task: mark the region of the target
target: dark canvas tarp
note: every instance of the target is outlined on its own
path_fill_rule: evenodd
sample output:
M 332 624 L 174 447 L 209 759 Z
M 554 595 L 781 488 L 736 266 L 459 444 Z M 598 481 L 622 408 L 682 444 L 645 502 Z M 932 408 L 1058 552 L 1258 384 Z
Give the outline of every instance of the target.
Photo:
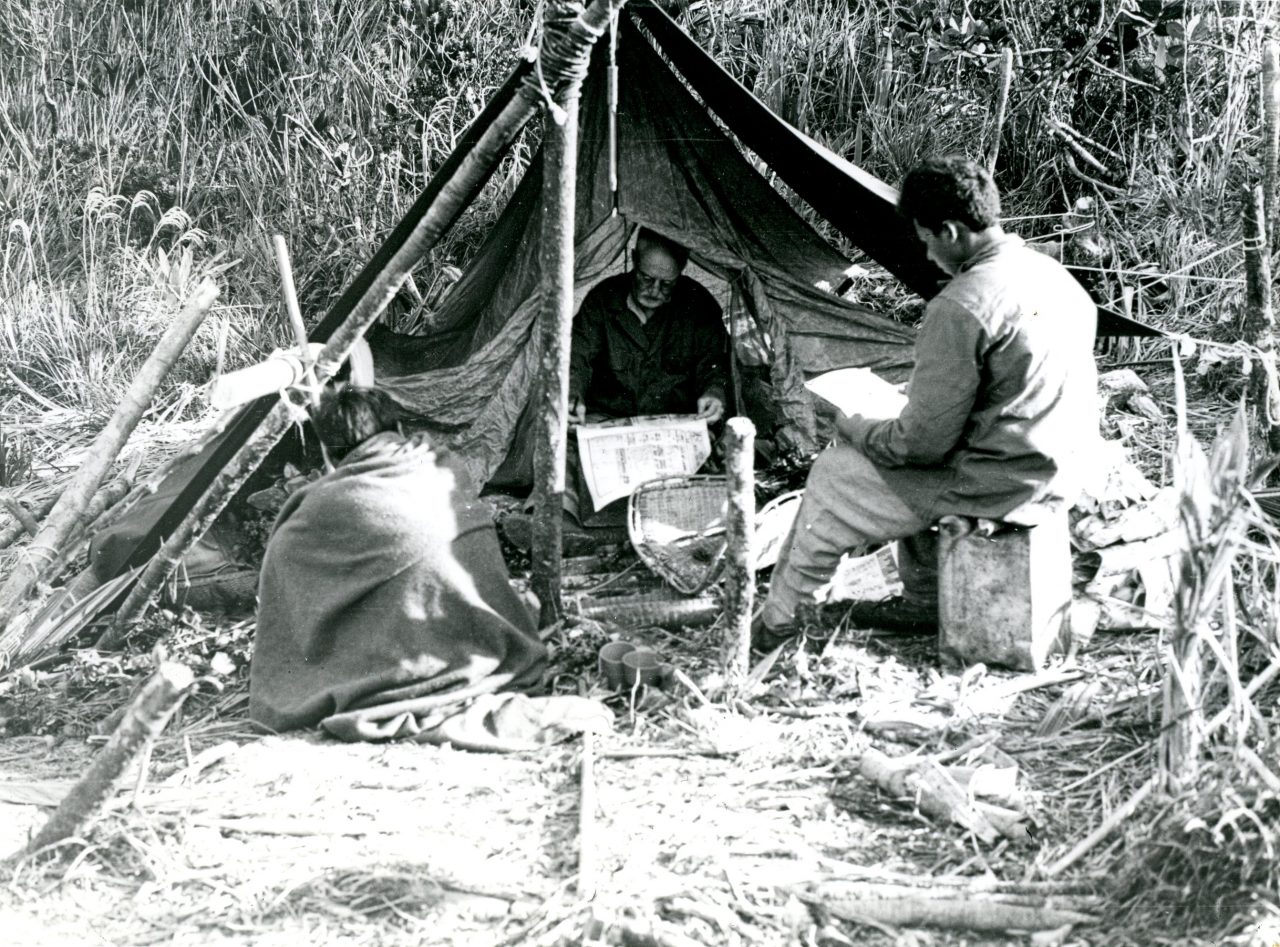
M 579 294 L 604 275 L 618 270 L 630 226 L 642 223 L 690 248 L 697 273 L 727 305 L 737 336 L 769 339 L 771 373 L 780 408 L 801 447 L 815 447 L 811 398 L 802 386 L 805 376 L 835 366 L 863 365 L 897 376 L 910 366 L 912 330 L 834 296 L 827 288 L 840 282 L 849 263 L 792 210 L 697 103 L 634 27 L 622 29 L 616 55 L 621 79 L 617 124 L 617 194 L 610 191 L 609 112 L 602 68 L 594 70 L 583 92 L 578 173 L 576 272 Z M 483 483 L 506 453 L 513 427 L 527 400 L 539 357 L 538 336 L 533 330 L 538 303 L 541 162 L 535 161 L 489 238 L 432 321 L 432 348 L 423 352 L 415 374 L 380 380 L 405 406 L 434 419 L 471 426 L 459 450 L 469 457 L 470 472 Z

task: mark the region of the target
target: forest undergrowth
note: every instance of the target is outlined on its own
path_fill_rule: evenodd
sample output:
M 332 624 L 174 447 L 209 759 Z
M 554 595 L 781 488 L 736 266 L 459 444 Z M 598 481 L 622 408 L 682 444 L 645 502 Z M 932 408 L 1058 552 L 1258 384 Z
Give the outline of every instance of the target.
M 185 298 L 207 277 L 219 283 L 221 299 L 152 407 L 151 421 L 193 422 L 208 413 L 208 383 L 218 372 L 251 363 L 288 338 L 270 238 L 283 233 L 292 252 L 303 315 L 313 323 L 376 249 L 536 34 L 537 3 L 470 0 L 128 0 L 0 2 L 0 473 L 0 488 L 42 476 L 69 432 L 100 426 Z M 993 155 L 1010 227 L 1066 262 L 1098 300 L 1186 340 L 1106 343 L 1104 361 L 1132 366 L 1168 392 L 1171 356 L 1184 358 L 1189 402 L 1181 416 L 1206 448 L 1227 427 L 1257 356 L 1238 346 L 1245 320 L 1241 211 L 1266 162 L 1261 99 L 1263 42 L 1279 11 L 1266 0 L 1074 0 L 1064 3 L 1015 3 L 1007 0 L 700 0 L 671 4 L 673 15 L 740 81 L 797 128 L 891 184 L 930 153 Z M 1244 496 L 1249 476 L 1242 432 L 1229 430 L 1207 460 L 1183 459 L 1204 487 L 1183 517 L 1198 530 L 1201 571 L 1185 581 L 1207 596 L 1188 623 L 1199 648 L 1216 655 L 1202 700 L 1239 706 L 1238 722 L 1206 738 L 1203 767 L 1187 801 L 1133 827 L 1124 876 L 1134 917 L 1182 891 L 1218 898 L 1222 883 L 1276 906 L 1277 787 L 1248 759 L 1274 760 L 1279 735 L 1273 687 L 1238 696 L 1278 647 L 1273 529 Z M 419 267 L 386 318 L 403 331 L 425 319 L 501 210 L 536 146 L 537 128 L 527 131 L 473 207 Z M 866 260 L 850 293 L 885 312 L 910 314 L 919 304 Z M 1172 481 L 1180 449 L 1137 426 L 1119 432 L 1156 480 Z M 858 254 L 797 199 L 795 208 L 838 246 Z M 997 118 L 1006 49 L 1013 67 L 1003 122 Z M 37 414 L 62 419 L 57 429 L 16 423 Z M 1227 568 L 1227 594 L 1216 593 L 1214 569 Z

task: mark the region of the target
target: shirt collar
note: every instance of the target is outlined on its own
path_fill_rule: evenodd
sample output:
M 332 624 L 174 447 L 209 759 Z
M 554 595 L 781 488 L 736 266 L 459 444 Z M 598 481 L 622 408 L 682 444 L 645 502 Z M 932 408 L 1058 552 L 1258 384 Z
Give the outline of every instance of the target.
M 1006 233 L 989 243 L 976 253 L 963 262 L 958 269 L 956 275 L 963 273 L 976 266 L 989 261 L 1007 250 L 1023 246 L 1024 242 L 1022 238 L 1014 234 Z

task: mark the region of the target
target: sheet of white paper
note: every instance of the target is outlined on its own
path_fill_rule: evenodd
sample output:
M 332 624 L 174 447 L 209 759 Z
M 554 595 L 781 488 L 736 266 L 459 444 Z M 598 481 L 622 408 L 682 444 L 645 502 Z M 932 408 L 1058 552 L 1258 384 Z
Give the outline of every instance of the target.
M 882 379 L 866 368 L 846 368 L 831 371 L 804 382 L 807 388 L 834 406 L 847 416 L 858 415 L 871 418 L 897 418 L 908 399 L 897 387 Z
M 654 479 L 695 473 L 711 454 L 711 445 L 706 420 L 688 416 L 652 416 L 578 426 L 577 431 L 578 449 L 585 480 L 596 509 L 631 494 L 641 483 Z

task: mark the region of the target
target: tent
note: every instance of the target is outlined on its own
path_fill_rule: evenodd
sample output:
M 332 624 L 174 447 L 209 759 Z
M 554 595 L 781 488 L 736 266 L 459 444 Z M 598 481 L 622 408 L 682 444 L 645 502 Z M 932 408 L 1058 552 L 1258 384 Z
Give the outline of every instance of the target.
M 796 446 L 816 448 L 812 400 L 802 384 L 807 375 L 836 367 L 865 366 L 899 378 L 910 368 L 911 329 L 841 298 L 829 290 L 840 283 L 849 263 L 789 206 L 723 129 L 727 129 L 834 228 L 915 291 L 927 297 L 936 292 L 941 274 L 927 261 L 909 226 L 895 215 L 896 191 L 810 139 L 778 118 L 723 70 L 658 7 L 632 2 L 621 19 L 615 53 L 607 41 L 598 44 L 582 94 L 576 227 L 576 278 L 579 297 L 595 281 L 622 268 L 628 233 L 636 224 L 648 226 L 691 248 L 692 271 L 719 295 L 729 319 L 737 362 L 767 361 L 780 411 Z M 483 484 L 502 461 L 534 384 L 538 355 L 534 318 L 537 308 L 541 159 L 536 157 L 504 212 L 420 339 L 384 335 L 381 341 L 412 353 L 406 373 L 380 380 L 404 406 L 433 420 L 466 427 L 455 447 L 466 457 L 475 481 Z M 147 561 L 270 409 L 273 397 L 247 405 L 199 454 L 173 469 L 146 511 L 140 509 L 98 570 L 100 578 Z M 449 174 L 534 67 L 522 61 L 460 141 L 456 150 L 382 247 L 312 333 L 312 341 L 326 340 L 415 226 Z M 1156 335 L 1154 330 L 1103 312 L 1101 333 Z M 616 117 L 611 113 L 606 68 L 615 54 L 620 78 Z

